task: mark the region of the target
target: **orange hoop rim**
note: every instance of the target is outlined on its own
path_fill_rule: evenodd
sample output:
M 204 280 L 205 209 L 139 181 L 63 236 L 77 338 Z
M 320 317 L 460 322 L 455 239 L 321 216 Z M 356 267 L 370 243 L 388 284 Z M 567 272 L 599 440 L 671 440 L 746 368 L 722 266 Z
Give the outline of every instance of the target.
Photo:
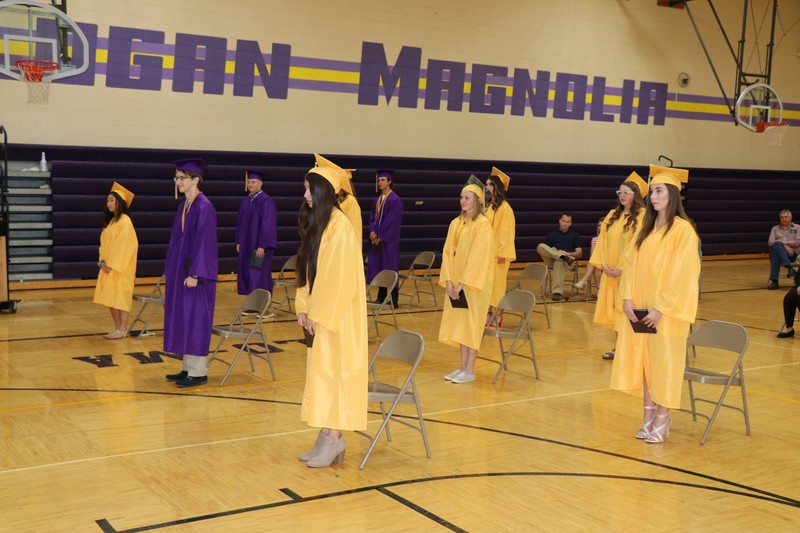
M 756 127 L 756 132 L 763 133 L 767 129 L 777 127 L 784 127 L 789 126 L 789 121 L 767 121 L 765 122 L 757 122 Z
M 23 74 L 24 81 L 37 82 L 42 82 L 44 73 L 52 72 L 58 69 L 58 62 L 49 60 L 31 59 L 24 59 L 16 61 L 16 66 Z

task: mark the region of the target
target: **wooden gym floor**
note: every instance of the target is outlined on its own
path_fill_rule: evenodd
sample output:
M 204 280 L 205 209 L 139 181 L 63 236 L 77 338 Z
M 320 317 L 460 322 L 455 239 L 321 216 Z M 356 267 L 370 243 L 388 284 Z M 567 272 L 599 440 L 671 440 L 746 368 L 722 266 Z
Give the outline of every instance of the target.
M 774 337 L 782 321 L 781 302 L 790 280 L 781 279 L 781 291 L 766 291 L 768 263 L 763 260 L 704 260 L 698 323 L 711 319 L 734 321 L 748 328 L 750 343 L 745 362 L 752 435 L 747 437 L 741 414 L 725 409 L 719 416 L 705 445 L 698 444 L 706 423 L 676 411 L 669 439 L 664 445 L 648 445 L 633 438 L 641 419 L 640 399 L 608 389 L 611 363 L 599 357 L 613 345 L 613 334 L 592 324 L 593 302 L 573 301 L 549 304 L 552 328 L 536 313 L 532 323 L 541 376 L 536 381 L 530 361 L 514 358 L 495 386 L 490 383 L 498 365 L 479 360 L 477 383 L 452 385 L 441 377 L 457 366 L 457 351 L 436 341 L 440 317 L 429 296 L 418 305 L 401 296 L 400 327 L 422 333 L 426 340 L 425 358 L 416 375 L 433 456 L 427 460 L 419 433 L 401 426 L 393 428 L 393 442 L 380 441 L 363 471 L 357 468 L 369 444 L 366 438 L 348 433 L 344 465 L 310 470 L 295 457 L 312 445 L 317 432 L 299 422 L 299 403 L 304 384 L 305 354 L 294 317 L 282 313 L 266 326 L 278 380 L 272 382 L 266 363 L 257 359 L 255 374 L 242 359 L 223 388 L 218 386 L 226 366 L 214 362 L 207 387 L 182 390 L 165 381 L 164 375 L 179 370 L 179 362 L 161 354 L 161 312 L 155 322 L 156 337 L 110 341 L 101 338 L 113 324 L 106 309 L 91 303 L 93 288 L 12 291 L 12 298 L 21 299 L 17 314 L 0 314 L 0 531 L 26 532 L 69 531 L 584 531 L 796 531 L 800 520 L 800 355 L 795 340 Z M 215 324 L 228 322 L 241 300 L 231 281 L 219 285 Z M 727 370 L 716 355 L 698 354 L 698 361 Z M 486 338 L 480 354 L 497 356 L 496 342 Z M 372 410 L 369 432 L 377 430 L 379 416 Z M 728 395 L 729 403 L 741 404 L 736 388 Z M 369 349 L 374 353 L 378 340 L 372 332 Z M 706 387 L 707 395 L 718 394 L 718 387 Z

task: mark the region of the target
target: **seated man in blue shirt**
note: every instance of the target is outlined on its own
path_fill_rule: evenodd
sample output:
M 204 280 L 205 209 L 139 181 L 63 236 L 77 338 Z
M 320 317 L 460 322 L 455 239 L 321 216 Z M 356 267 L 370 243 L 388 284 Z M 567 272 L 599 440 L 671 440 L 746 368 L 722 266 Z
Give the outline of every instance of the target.
M 795 273 L 791 263 L 797 259 L 800 248 L 800 225 L 792 223 L 792 213 L 788 210 L 782 210 L 779 215 L 780 223 L 772 228 L 768 240 L 768 244 L 770 248 L 770 274 L 768 286 L 769 290 L 779 289 L 778 280 L 781 266 L 788 268 L 787 277 L 793 278 Z
M 572 216 L 568 213 L 562 213 L 559 222 L 559 229 L 552 231 L 548 234 L 544 243 L 538 245 L 537 250 L 546 265 L 552 272 L 552 299 L 556 301 L 561 300 L 563 291 L 563 282 L 565 274 L 582 255 L 582 249 L 580 245 L 580 237 L 578 233 L 570 229 L 572 225 Z

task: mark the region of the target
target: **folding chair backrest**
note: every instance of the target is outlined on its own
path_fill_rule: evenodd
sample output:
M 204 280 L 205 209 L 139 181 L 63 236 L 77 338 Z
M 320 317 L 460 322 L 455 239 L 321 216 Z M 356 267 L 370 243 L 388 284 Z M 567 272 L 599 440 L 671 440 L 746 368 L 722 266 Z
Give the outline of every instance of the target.
M 723 349 L 742 354 L 748 346 L 749 338 L 745 328 L 738 324 L 721 321 L 708 321 L 693 331 L 687 342 L 687 346 L 703 346 Z
M 545 264 L 539 263 L 533 263 L 526 266 L 520 274 L 518 280 L 520 283 L 527 280 L 538 282 L 537 293 L 539 289 L 544 289 L 548 274 L 548 270 Z
M 144 301 L 144 299 L 151 300 L 159 300 L 163 295 L 163 286 L 165 282 L 165 275 L 162 275 L 157 282 L 149 294 L 135 294 L 134 299 L 138 301 Z
M 396 330 L 390 334 L 382 341 L 375 354 L 373 361 L 378 358 L 397 360 L 404 362 L 412 366 L 412 373 L 420 361 L 424 351 L 424 339 L 420 334 L 406 330 Z
M 529 291 L 516 289 L 506 293 L 497 305 L 497 310 L 516 312 L 526 315 L 532 313 L 536 300 L 535 295 Z
M 297 258 L 296 254 L 287 259 L 284 263 L 280 271 L 279 276 L 279 280 L 284 280 L 286 272 L 296 271 Z
M 268 290 L 262 289 L 256 289 L 247 296 L 240 306 L 238 312 L 234 318 L 234 322 L 244 312 L 258 312 L 259 318 L 266 314 L 268 308 L 271 302 L 271 296 Z
M 370 284 L 370 287 L 385 288 L 391 290 L 396 286 L 398 279 L 398 272 L 391 270 L 382 270 L 375 276 Z
M 411 268 L 420 267 L 426 270 L 424 274 L 427 274 L 431 269 L 435 260 L 435 253 L 428 251 L 424 251 L 419 253 L 412 263 Z

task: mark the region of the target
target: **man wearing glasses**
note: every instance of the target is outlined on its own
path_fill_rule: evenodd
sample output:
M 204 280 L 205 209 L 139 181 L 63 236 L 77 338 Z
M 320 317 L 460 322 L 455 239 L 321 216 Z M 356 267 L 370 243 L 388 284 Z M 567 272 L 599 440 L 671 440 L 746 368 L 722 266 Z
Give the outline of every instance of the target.
M 792 222 L 792 213 L 788 210 L 782 210 L 779 215 L 780 224 L 776 225 L 772 228 L 768 239 L 768 243 L 770 248 L 770 276 L 768 286 L 768 290 L 774 290 L 779 288 L 778 279 L 780 272 L 780 267 L 783 266 L 788 269 L 787 275 L 788 279 L 794 277 L 795 272 L 791 263 L 797 259 L 800 248 L 800 225 L 796 224 Z
M 179 192 L 183 197 L 178 207 L 168 247 L 165 268 L 166 284 L 164 310 L 164 351 L 182 355 L 182 369 L 179 373 L 167 375 L 165 379 L 175 382 L 176 386 L 182 388 L 198 386 L 207 382 L 206 359 L 209 349 L 215 304 L 218 260 L 216 209 L 200 190 L 206 164 L 201 158 L 175 161 L 175 173 L 176 197 Z
M 545 242 L 538 245 L 537 250 L 547 267 L 551 270 L 552 292 L 552 300 L 557 301 L 562 299 L 564 277 L 567 270 L 573 267 L 578 259 L 582 256 L 582 249 L 580 245 L 580 235 L 575 231 L 570 229 L 572 225 L 572 216 L 568 213 L 562 213 L 559 222 L 559 229 L 548 233 Z

